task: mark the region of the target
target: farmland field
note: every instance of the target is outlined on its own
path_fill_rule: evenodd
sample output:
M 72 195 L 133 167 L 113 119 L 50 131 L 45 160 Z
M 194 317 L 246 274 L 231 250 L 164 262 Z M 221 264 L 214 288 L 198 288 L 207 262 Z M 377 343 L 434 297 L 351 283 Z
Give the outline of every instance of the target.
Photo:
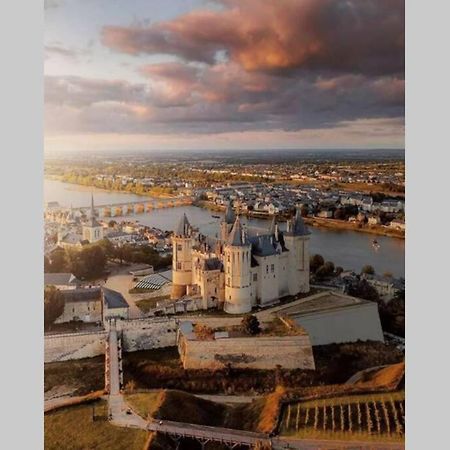
M 334 439 L 381 440 L 402 440 L 405 432 L 405 398 L 404 391 L 399 392 L 358 395 L 314 400 L 288 404 L 284 408 L 280 426 L 282 435 L 294 435 L 300 438 Z

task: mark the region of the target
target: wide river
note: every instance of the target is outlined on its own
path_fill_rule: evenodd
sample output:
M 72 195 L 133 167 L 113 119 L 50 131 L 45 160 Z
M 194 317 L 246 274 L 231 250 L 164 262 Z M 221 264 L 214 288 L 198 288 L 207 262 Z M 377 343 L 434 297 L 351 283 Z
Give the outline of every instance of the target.
M 347 269 L 358 271 L 366 264 L 371 264 L 379 275 L 389 271 L 396 277 L 405 275 L 405 241 L 401 239 L 381 236 L 376 237 L 381 247 L 376 251 L 372 245 L 374 235 L 347 230 L 331 230 L 310 227 L 311 234 L 310 249 L 311 254 L 319 253 L 326 259 Z M 57 201 L 61 206 L 68 207 L 90 206 L 90 197 L 93 190 L 95 204 L 120 203 L 126 201 L 140 201 L 143 197 L 133 194 L 113 192 L 51 180 L 44 180 L 44 202 Z M 218 224 L 221 219 L 213 218 L 210 211 L 193 206 L 187 206 L 155 210 L 149 213 L 113 218 L 118 221 L 129 220 L 137 221 L 142 224 L 159 228 L 165 230 L 173 230 L 182 214 L 186 213 L 192 225 L 197 226 L 202 233 L 215 236 L 218 231 Z M 247 221 L 253 226 L 264 228 L 269 227 L 269 221 L 251 218 Z M 214 215 L 222 215 L 214 211 Z M 283 229 L 283 224 L 279 227 Z

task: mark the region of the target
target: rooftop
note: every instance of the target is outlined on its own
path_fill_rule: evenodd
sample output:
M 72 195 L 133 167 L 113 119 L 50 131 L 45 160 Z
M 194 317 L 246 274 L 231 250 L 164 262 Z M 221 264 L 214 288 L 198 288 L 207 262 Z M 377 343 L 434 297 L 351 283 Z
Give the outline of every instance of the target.
M 65 290 L 61 291 L 65 302 L 72 302 L 93 301 L 100 300 L 101 296 L 101 291 L 100 287 L 95 287 L 91 288 L 84 288 L 69 290 Z
M 77 284 L 77 279 L 73 274 L 69 273 L 44 273 L 44 285 L 56 285 L 54 286 L 63 285 L 73 285 Z
M 116 291 L 103 287 L 102 289 L 105 301 L 109 309 L 120 308 L 128 308 L 129 306 L 127 302 L 122 295 L 122 294 Z
M 311 314 L 340 310 L 346 308 L 365 305 L 374 303 L 369 301 L 330 291 L 325 291 L 296 301 L 276 308 L 273 311 L 282 316 L 301 316 Z

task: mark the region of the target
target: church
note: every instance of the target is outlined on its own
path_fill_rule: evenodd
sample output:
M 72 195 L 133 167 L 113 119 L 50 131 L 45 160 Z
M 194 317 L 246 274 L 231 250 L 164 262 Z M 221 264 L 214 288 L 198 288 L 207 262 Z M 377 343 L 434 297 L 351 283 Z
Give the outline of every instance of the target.
M 309 233 L 298 210 L 293 218 L 287 221 L 286 231 L 280 230 L 274 217 L 267 230 L 244 226 L 239 217 L 235 216 L 232 206 L 228 206 L 224 218 L 220 224 L 219 238 L 207 237 L 195 232 L 184 213 L 173 235 L 172 291 L 171 299 L 179 299 L 185 296 L 200 299 L 202 309 L 216 308 L 221 309 L 230 314 L 243 314 L 251 311 L 253 307 L 271 305 L 277 303 L 281 297 L 309 292 Z

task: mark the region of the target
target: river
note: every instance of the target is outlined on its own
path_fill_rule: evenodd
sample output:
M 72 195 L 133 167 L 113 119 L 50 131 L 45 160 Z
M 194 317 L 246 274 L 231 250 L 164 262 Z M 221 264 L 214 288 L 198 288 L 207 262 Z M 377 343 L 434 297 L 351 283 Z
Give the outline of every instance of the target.
M 405 275 L 405 243 L 403 239 L 381 236 L 375 236 L 381 247 L 376 251 L 372 245 L 374 235 L 348 230 L 334 230 L 310 227 L 311 234 L 310 249 L 311 254 L 319 253 L 325 258 L 344 268 L 359 271 L 366 264 L 372 265 L 379 274 L 390 272 L 397 277 Z M 128 201 L 140 201 L 144 197 L 133 194 L 108 191 L 66 183 L 59 181 L 45 179 L 44 184 L 44 202 L 57 201 L 61 206 L 68 207 L 90 206 L 90 196 L 93 191 L 96 204 L 118 203 Z M 156 227 L 165 230 L 173 230 L 182 214 L 186 213 L 192 225 L 196 226 L 203 234 L 216 235 L 220 219 L 213 218 L 210 211 L 193 206 L 180 207 L 155 210 L 148 213 L 114 218 L 114 220 L 133 220 L 145 225 Z M 269 221 L 251 218 L 247 221 L 253 226 L 264 228 L 269 226 Z M 212 214 L 221 216 L 220 212 Z M 279 227 L 283 229 L 283 224 Z

